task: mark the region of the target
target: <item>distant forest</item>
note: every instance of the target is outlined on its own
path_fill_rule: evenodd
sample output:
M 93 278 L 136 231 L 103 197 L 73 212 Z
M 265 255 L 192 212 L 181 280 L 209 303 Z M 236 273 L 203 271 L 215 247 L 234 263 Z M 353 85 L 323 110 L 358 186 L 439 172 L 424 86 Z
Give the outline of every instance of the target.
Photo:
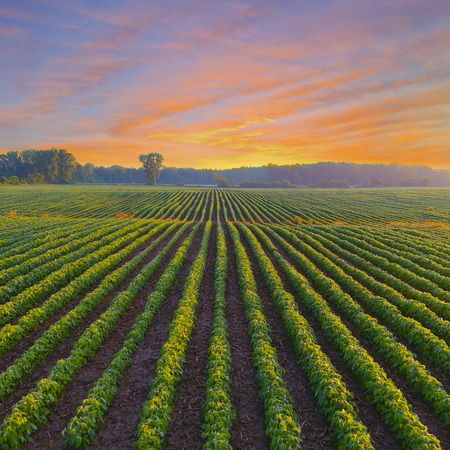
M 213 175 L 218 173 L 224 176 L 230 184 L 251 186 L 260 187 L 262 183 L 284 187 L 289 181 L 292 185 L 314 187 L 342 187 L 353 186 L 370 187 L 393 186 L 450 186 L 450 170 L 436 170 L 426 166 L 409 166 L 397 164 L 368 164 L 322 162 L 311 164 L 280 165 L 270 164 L 260 167 L 244 167 L 222 170 L 164 167 L 156 184 L 176 184 L 181 183 L 197 185 L 213 185 Z M 31 184 L 108 183 L 146 183 L 143 169 L 128 168 L 115 165 L 110 167 L 96 166 L 90 163 L 83 165 L 77 163 L 75 157 L 65 150 L 53 148 L 49 150 L 26 150 L 21 152 L 13 151 L 0 155 L 0 184 Z

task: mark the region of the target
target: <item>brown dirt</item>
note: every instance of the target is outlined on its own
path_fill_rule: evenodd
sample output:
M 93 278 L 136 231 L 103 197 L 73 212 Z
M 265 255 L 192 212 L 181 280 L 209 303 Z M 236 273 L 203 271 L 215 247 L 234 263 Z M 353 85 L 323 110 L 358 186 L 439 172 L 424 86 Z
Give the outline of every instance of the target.
M 94 283 L 81 294 L 77 296 L 64 307 L 44 322 L 34 331 L 23 337 L 16 347 L 12 348 L 0 357 L 0 371 L 4 370 L 10 365 L 22 354 L 32 346 L 34 342 L 38 338 L 55 323 L 77 306 L 84 297 L 95 290 L 100 285 L 104 278 L 127 263 L 144 250 L 166 230 L 164 230 L 145 243 L 133 252 L 122 262 L 112 269 L 100 280 Z M 171 237 L 170 235 L 152 254 L 156 254 L 159 249 L 164 247 L 165 245 Z M 10 322 L 17 325 L 19 318 L 17 318 L 13 321 Z M 37 308 L 48 300 L 48 296 L 43 302 L 36 306 Z M 130 242 L 127 246 L 131 244 Z
M 227 329 L 231 348 L 231 377 L 232 381 L 231 392 L 231 400 L 237 414 L 231 430 L 231 446 L 237 450 L 262 450 L 269 449 L 269 441 L 265 433 L 264 421 L 265 417 L 263 403 L 259 396 L 259 389 L 256 378 L 256 373 L 252 357 L 252 346 L 248 330 L 248 324 L 242 299 L 240 294 L 235 257 L 233 251 L 233 245 L 226 226 L 224 226 L 228 252 L 228 275 L 226 289 L 226 298 L 227 302 L 225 313 L 228 325 Z
M 13 300 L 15 296 L 21 294 L 31 286 L 24 286 L 13 295 L 2 301 L 3 304 L 7 303 Z M 17 324 L 19 319 L 23 314 L 19 314 L 8 322 L 9 323 L 14 325 Z M 33 285 L 38 282 L 42 282 L 45 278 L 51 275 L 56 271 L 62 269 L 61 268 L 54 270 L 43 278 L 40 278 L 39 281 L 35 281 Z M 70 251 L 64 251 L 63 253 L 57 256 L 56 260 L 60 259 L 67 256 Z M 49 296 L 66 286 L 74 279 L 71 279 L 68 283 L 64 283 L 61 287 L 52 292 Z M 34 308 L 39 307 L 48 299 L 46 298 L 43 300 L 38 302 L 33 306 Z M 34 271 L 39 269 L 39 267 L 34 267 L 26 273 L 21 275 L 25 276 L 28 275 Z M 88 244 L 82 246 L 75 249 L 74 251 L 79 251 Z M 92 232 L 94 233 L 100 231 L 99 229 Z M 120 230 L 118 228 L 113 231 L 116 232 Z M 107 237 L 105 234 L 101 238 Z M 52 262 L 48 260 L 46 264 Z
M 178 219 L 174 219 L 177 220 L 182 221 L 187 220 L 187 217 L 186 216 L 189 209 L 189 208 L 185 210 L 184 211 L 185 206 L 184 204 L 184 206 L 180 213 L 181 215 Z M 187 203 L 189 202 L 184 202 Z
M 202 233 L 200 228 L 177 279 L 148 333 L 135 354 L 131 366 L 124 375 L 115 399 L 91 449 L 132 449 L 142 407 L 148 396 L 162 345 L 167 339 L 171 320 L 181 298 L 185 280 L 199 249 Z M 260 398 L 244 306 L 241 298 L 232 243 L 224 222 L 224 213 L 222 207 L 220 219 L 224 225 L 227 242 L 229 265 L 226 295 L 227 301 L 226 314 L 231 351 L 232 402 L 238 414 L 231 430 L 231 444 L 235 450 L 269 450 L 269 440 L 265 435 L 263 402 Z M 208 350 L 214 311 L 214 267 L 216 251 L 216 205 L 212 217 L 213 223 L 206 269 L 200 292 L 195 325 L 187 351 L 185 366 L 178 393 L 167 438 L 167 449 L 200 449 L 204 442 L 201 437 L 203 422 L 202 405 L 205 401 L 206 391 Z M 306 374 L 296 360 L 294 351 L 274 306 L 255 258 L 242 235 L 241 236 L 250 259 L 267 320 L 271 328 L 272 344 L 277 351 L 279 363 L 285 371 L 284 378 L 294 401 L 294 407 L 302 427 L 303 449 L 335 449 L 336 445 L 331 442 L 327 421 L 321 415 Z M 146 300 L 167 263 L 183 240 L 182 236 L 130 309 L 120 320 L 112 334 L 70 385 L 44 426 L 33 435 L 34 442 L 26 445 L 26 449 L 63 448 L 61 433 L 89 391 L 121 346 L 136 317 L 142 310 Z M 360 421 L 368 428 L 375 449 L 397 449 L 401 447 L 359 387 L 351 371 L 326 339 L 319 325 L 310 315 L 293 290 L 274 258 L 266 251 L 284 284 L 286 290 L 295 296 L 301 312 L 315 332 L 318 342 L 346 383 L 349 390 L 355 394 L 354 400 Z M 108 306 L 116 294 L 125 289 L 141 268 L 167 244 L 169 237 L 155 249 L 131 276 L 90 315 L 22 384 L 16 392 L 1 404 L 0 419 L 10 412 L 12 405 L 34 388 L 37 381 L 47 376 L 57 360 L 67 357 L 75 342 L 84 331 Z M 404 394 L 412 410 L 440 441 L 443 449 L 450 449 L 450 431 L 445 429 L 419 395 L 394 373 L 348 320 L 341 318 L 343 322 Z M 0 358 L 0 369 L 4 370 L 48 328 L 77 304 L 86 294 L 97 287 L 97 283 L 22 340 L 18 346 Z M 450 380 L 423 358 L 417 357 L 445 387 L 450 393 Z M 274 242 L 285 259 L 298 268 L 295 262 Z M 129 257 L 127 261 L 145 248 L 147 243 Z M 332 303 L 331 309 L 341 317 Z M 366 313 L 370 314 L 366 307 L 362 306 Z M 400 337 L 399 342 L 406 344 Z
M 347 364 L 342 359 L 338 351 L 333 348 L 325 337 L 318 322 L 310 315 L 307 309 L 295 293 L 274 257 L 268 252 L 265 253 L 270 258 L 284 285 L 285 290 L 293 295 L 296 299 L 300 312 L 307 320 L 316 335 L 317 342 L 330 359 L 332 363 L 345 382 L 349 391 L 353 393 L 359 420 L 367 427 L 372 439 L 372 445 L 377 449 L 387 448 L 400 450 L 401 446 L 396 440 L 381 418 L 374 405 L 369 403 L 366 396 L 358 384 Z M 274 241 L 272 241 L 282 256 L 301 272 L 296 264 L 282 248 Z
M 227 203 L 227 207 L 229 214 L 229 220 L 232 221 L 233 219 L 231 214 L 231 210 L 233 211 L 237 220 L 240 220 L 240 217 L 237 211 L 237 208 L 233 201 L 228 197 L 229 202 Z M 222 195 L 224 195 L 223 193 Z
M 195 219 L 195 217 L 196 209 L 198 205 L 199 197 L 197 194 L 196 198 L 193 203 L 189 208 L 189 209 L 192 208 L 192 210 L 190 213 L 188 218 L 184 220 L 191 221 Z
M 224 211 L 225 206 L 224 206 L 225 204 L 222 196 L 218 197 L 218 203 L 219 201 L 221 206 L 220 213 L 220 219 L 222 226 L 226 227 L 225 223 L 227 219 L 226 220 L 225 213 L 225 209 Z
M 381 319 L 377 317 L 378 323 L 392 332 L 398 341 L 416 355 L 416 359 L 425 366 L 436 379 L 441 382 L 447 392 L 450 392 L 450 377 L 444 374 L 430 361 L 426 358 L 416 353 L 416 351 L 405 339 L 398 335 Z M 369 276 L 383 284 L 384 283 L 373 276 L 362 268 L 349 262 L 343 257 L 332 251 L 330 248 L 326 247 L 331 253 L 353 266 L 364 272 Z M 354 299 L 364 311 L 368 315 L 375 317 L 368 307 Z M 351 296 L 351 295 L 346 288 L 341 286 L 341 289 L 346 293 Z M 318 268 L 325 276 L 326 274 L 319 266 Z M 368 288 L 366 288 L 375 295 L 378 295 Z M 348 272 L 344 270 L 347 275 L 351 276 Z
M 172 418 L 166 439 L 167 445 L 167 450 L 186 449 L 201 449 L 203 445 L 202 432 L 203 418 L 202 405 L 206 400 L 206 385 L 208 376 L 207 368 L 209 344 L 214 316 L 214 300 L 215 296 L 214 285 L 214 268 L 216 256 L 216 225 L 212 226 L 206 267 L 199 295 L 194 329 L 190 338 L 185 360 L 182 378 L 180 381 L 177 399 L 173 406 Z
M 379 365 L 383 368 L 388 376 L 402 392 L 410 407 L 412 412 L 416 414 L 421 422 L 428 427 L 429 432 L 435 435 L 440 441 L 443 448 L 450 448 L 450 430 L 443 428 L 443 425 L 438 418 L 434 416 L 432 408 L 426 404 L 424 399 L 410 385 L 405 382 L 401 376 L 397 375 L 366 339 L 357 331 L 356 327 L 347 320 L 343 318 L 337 308 L 332 302 L 328 303 L 333 312 L 340 317 L 342 321 Z M 423 358 L 417 358 L 417 360 L 427 367 L 431 374 L 437 378 L 443 385 L 447 392 L 449 392 L 450 383 L 447 377 L 439 372 L 431 363 Z M 354 301 L 360 305 L 367 314 L 373 317 L 369 308 L 362 304 L 352 297 Z M 397 341 L 408 347 L 408 343 L 400 337 L 396 336 Z M 377 318 L 378 323 L 391 331 L 383 322 Z M 340 287 L 344 292 L 351 296 L 344 287 Z M 315 266 L 326 276 L 321 267 Z M 320 292 L 320 289 L 313 285 L 316 291 Z M 448 445 L 444 444 L 448 441 Z
M 321 415 L 314 393 L 310 388 L 307 375 L 296 360 L 294 349 L 273 303 L 257 261 L 242 233 L 241 239 L 251 263 L 252 269 L 258 288 L 258 294 L 262 301 L 266 319 L 271 329 L 272 346 L 276 349 L 279 364 L 285 372 L 283 377 L 294 401 L 293 407 L 298 416 L 301 427 L 303 443 L 301 447 L 305 450 L 332 449 L 338 448 L 331 441 L 327 422 Z
M 214 208 L 211 216 L 211 220 L 213 223 L 217 222 L 217 202 L 215 196 L 215 191 L 212 191 L 211 195 L 211 199 L 215 198 L 214 199 Z
M 108 296 L 96 310 L 92 313 L 79 325 L 75 328 L 67 339 L 58 345 L 58 346 L 41 365 L 37 366 L 31 374 L 24 380 L 16 391 L 4 400 L 0 414 L 0 420 L 4 418 L 6 414 L 9 414 L 12 405 L 16 403 L 22 396 L 26 395 L 31 389 L 35 387 L 37 382 L 42 379 L 47 377 L 50 371 L 58 360 L 66 358 L 70 353 L 74 344 L 79 338 L 88 326 L 98 318 L 103 312 L 107 310 L 113 298 L 120 292 L 126 289 L 131 280 L 137 275 L 144 265 L 151 261 L 168 242 L 169 237 L 163 242 L 158 245 L 147 257 L 127 278 L 113 293 Z M 14 352 L 17 348 L 1 357 L 1 361 L 5 368 L 9 366 L 13 361 Z M 28 343 L 33 337 L 35 332 L 25 338 Z M 139 249 L 142 251 L 152 243 L 149 242 Z M 130 259 L 140 251 L 136 250 L 128 259 Z M 180 239 L 179 243 L 183 242 Z
M 189 229 L 170 250 L 162 263 L 140 293 L 136 297 L 130 308 L 115 326 L 114 330 L 87 365 L 83 367 L 75 379 L 68 387 L 64 395 L 53 409 L 53 413 L 47 423 L 32 436 L 34 442 L 24 447 L 38 449 L 45 448 L 49 443 L 49 437 L 54 446 L 49 448 L 62 448 L 61 432 L 74 414 L 75 410 L 87 396 L 94 382 L 98 379 L 117 353 L 122 347 L 127 335 L 131 330 L 136 317 L 143 312 L 148 296 L 152 293 L 157 282 L 164 271 L 166 264 L 173 256 L 189 232 Z M 150 262 L 152 257 L 146 259 L 146 263 Z M 138 274 L 135 270 L 133 278 Z
M 155 317 L 151 327 L 133 357 L 132 363 L 125 373 L 115 397 L 114 401 L 109 410 L 103 425 L 97 434 L 97 441 L 89 448 L 98 450 L 107 448 L 111 450 L 132 449 L 136 438 L 136 433 L 139 421 L 139 415 L 142 410 L 142 404 L 146 401 L 150 391 L 151 383 L 156 373 L 156 363 L 160 356 L 160 350 L 168 338 L 170 322 L 181 298 L 186 277 L 200 247 L 203 227 L 199 227 L 191 248 L 171 290 L 158 313 Z
M 209 212 L 211 208 L 214 192 L 211 192 L 209 196 L 208 194 L 208 201 L 206 209 L 205 220 L 206 221 L 208 220 L 209 216 Z M 212 210 L 211 217 L 211 221 L 213 220 L 215 211 L 215 205 L 214 208 Z M 215 238 L 215 235 L 214 236 Z

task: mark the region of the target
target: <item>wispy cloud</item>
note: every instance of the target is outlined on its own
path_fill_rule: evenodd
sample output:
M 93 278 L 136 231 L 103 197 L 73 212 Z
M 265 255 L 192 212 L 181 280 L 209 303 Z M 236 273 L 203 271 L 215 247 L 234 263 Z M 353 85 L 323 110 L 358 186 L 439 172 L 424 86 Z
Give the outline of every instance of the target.
M 205 1 L 112 3 L 94 7 L 82 3 L 64 2 L 56 6 L 46 0 L 25 7 L 0 7 L 0 42 L 9 42 L 3 51 L 6 69 L 0 78 L 4 90 L 0 92 L 0 128 L 12 131 L 3 135 L 24 136 L 22 141 L 3 139 L 2 150 L 40 146 L 52 139 L 71 149 L 80 161 L 108 164 L 138 165 L 137 156 L 150 148 L 163 153 L 167 164 L 212 167 L 249 164 L 309 162 L 323 160 L 420 162 L 450 168 L 448 111 L 450 102 L 448 79 L 450 74 L 450 3 L 438 0 L 432 0 L 426 4 L 413 0 L 394 2 L 340 2 L 323 4 L 285 1 L 280 3 L 254 1 L 231 3 Z

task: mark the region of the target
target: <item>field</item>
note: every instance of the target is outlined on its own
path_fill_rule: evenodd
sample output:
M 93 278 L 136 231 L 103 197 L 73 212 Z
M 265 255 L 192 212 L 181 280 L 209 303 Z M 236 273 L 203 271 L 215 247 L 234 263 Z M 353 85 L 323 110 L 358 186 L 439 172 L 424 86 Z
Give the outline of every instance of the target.
M 24 186 L 0 188 L 0 449 L 90 448 L 95 449 L 228 449 L 450 449 L 450 208 L 447 189 L 253 190 L 127 186 Z

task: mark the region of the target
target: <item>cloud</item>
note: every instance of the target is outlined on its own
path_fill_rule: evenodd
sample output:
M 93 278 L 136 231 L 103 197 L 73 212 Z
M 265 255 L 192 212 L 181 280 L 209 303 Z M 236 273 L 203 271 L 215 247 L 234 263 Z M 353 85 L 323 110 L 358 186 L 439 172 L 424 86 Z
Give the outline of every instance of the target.
M 434 164 L 447 164 L 445 141 L 449 141 L 448 113 L 450 64 L 448 2 L 432 1 L 427 4 L 407 0 L 393 3 L 336 3 L 256 2 L 220 3 L 207 1 L 182 3 L 144 2 L 112 3 L 107 7 L 65 3 L 56 9 L 49 1 L 40 3 L 39 14 L 4 7 L 7 24 L 0 36 L 10 42 L 5 72 L 0 77 L 5 90 L 1 97 L 0 126 L 28 139 L 30 148 L 50 137 L 71 149 L 82 159 L 89 155 L 105 164 L 132 164 L 140 153 L 151 147 L 164 154 L 168 165 L 186 164 L 199 167 L 311 161 L 322 159 L 370 161 L 426 159 L 425 152 Z

